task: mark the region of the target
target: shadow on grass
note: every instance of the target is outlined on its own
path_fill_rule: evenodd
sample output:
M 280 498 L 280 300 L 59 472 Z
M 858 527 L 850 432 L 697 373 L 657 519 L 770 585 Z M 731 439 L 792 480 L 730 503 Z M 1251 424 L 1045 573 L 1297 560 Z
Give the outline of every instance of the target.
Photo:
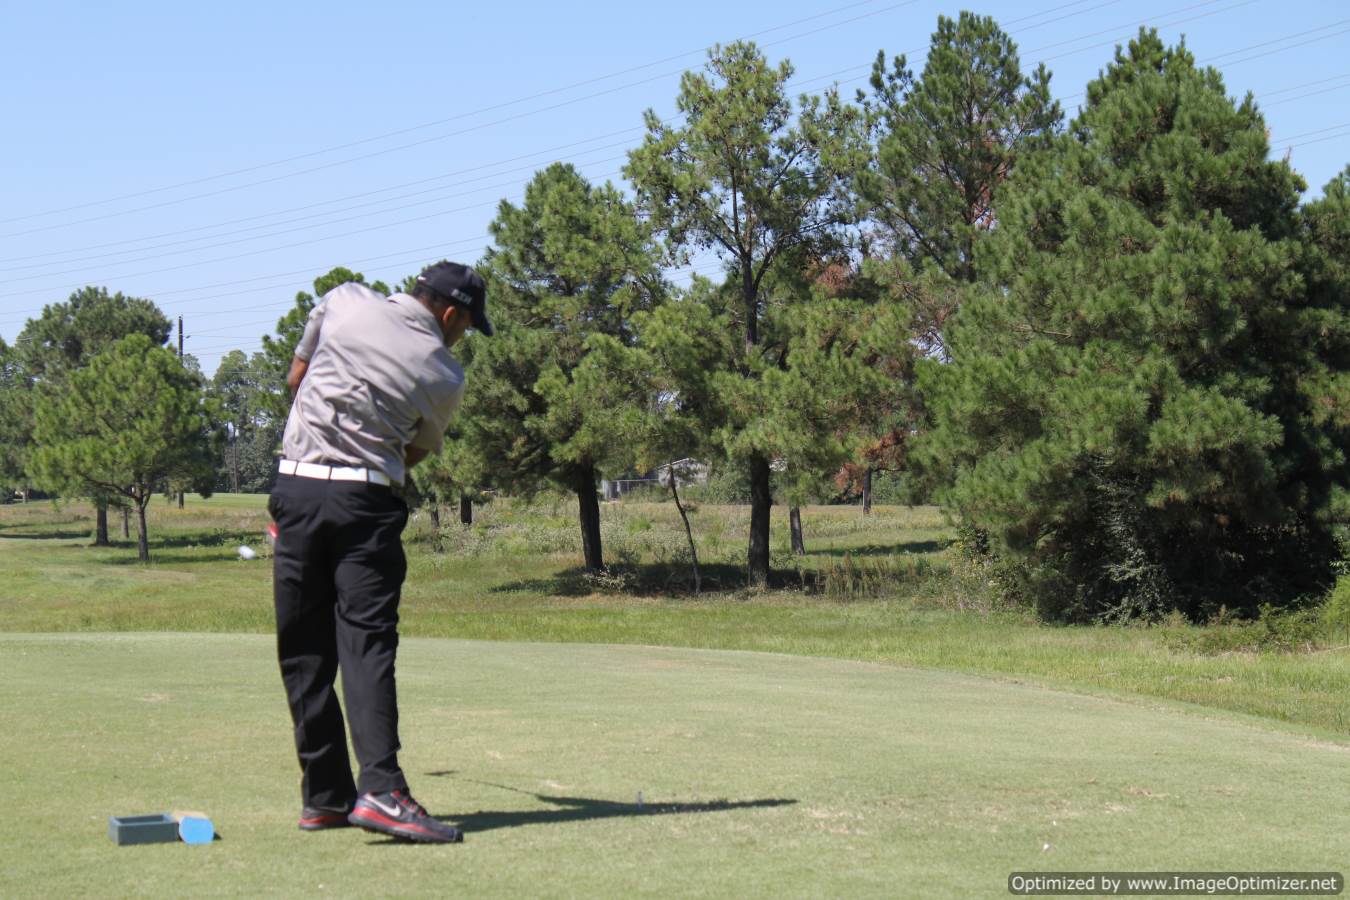
M 66 530 L 60 531 L 46 531 L 39 533 L 16 533 L 6 530 L 0 531 L 0 538 L 19 540 L 66 540 L 88 538 L 92 535 L 89 529 L 77 531 Z
M 263 563 L 270 566 L 271 557 L 260 553 L 257 559 L 249 561 L 240 559 L 233 547 L 216 549 L 212 548 L 206 552 L 185 553 L 179 552 L 161 552 L 152 544 L 150 548 L 150 563 L 182 565 L 189 564 L 216 564 L 232 560 L 238 562 L 242 565 Z M 135 543 L 121 547 L 126 550 L 127 556 L 99 560 L 100 564 L 112 566 L 140 565 Z
M 722 812 L 744 809 L 771 808 L 796 804 L 796 800 L 779 798 L 739 801 L 721 799 L 704 802 L 660 803 L 633 803 L 578 797 L 549 796 L 487 782 L 475 782 L 517 793 L 524 794 L 554 808 L 548 809 L 501 811 L 478 811 L 461 815 L 437 815 L 438 820 L 454 824 L 466 833 L 534 825 L 550 825 L 618 818 Z M 392 839 L 374 840 L 371 844 L 399 844 L 404 842 Z M 432 775 L 450 774 L 437 772 Z
M 886 556 L 904 554 L 923 554 L 940 552 L 951 546 L 955 540 L 943 540 L 915 541 L 888 545 L 867 545 L 851 547 L 810 550 L 810 555 L 835 556 Z
M 227 547 L 232 550 L 242 544 L 246 545 L 259 543 L 264 540 L 262 532 L 244 531 L 212 531 L 181 534 L 151 540 L 150 544 L 152 551 L 157 548 L 181 548 L 185 547 L 202 548 Z
M 149 547 L 151 563 L 197 564 L 214 564 L 223 561 L 238 558 L 238 546 L 249 546 L 257 552 L 260 559 L 267 559 L 265 539 L 250 532 L 212 532 L 170 536 L 160 539 L 150 538 Z M 127 551 L 131 556 L 110 558 L 100 561 L 106 565 L 125 565 L 138 563 L 136 539 L 117 539 L 111 542 L 111 548 Z M 187 548 L 192 552 L 175 552 Z
M 695 597 L 692 570 L 688 563 L 641 563 L 621 566 L 613 566 L 600 573 L 592 573 L 581 567 L 566 569 L 550 577 L 522 579 L 506 582 L 490 588 L 492 593 L 512 593 L 523 592 L 561 597 L 574 597 L 598 594 L 644 596 L 658 595 Z M 713 594 L 743 590 L 750 585 L 745 567 L 726 563 L 700 564 L 701 594 Z M 796 569 L 775 569 L 770 572 L 769 587 L 774 589 L 791 588 L 795 589 L 810 588 L 810 584 L 803 584 L 802 574 Z

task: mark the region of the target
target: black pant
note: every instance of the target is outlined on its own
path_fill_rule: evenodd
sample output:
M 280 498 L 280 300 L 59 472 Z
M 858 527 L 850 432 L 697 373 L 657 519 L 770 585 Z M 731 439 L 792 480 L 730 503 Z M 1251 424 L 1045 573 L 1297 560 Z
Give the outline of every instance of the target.
M 278 527 L 274 561 L 274 594 L 280 667 L 295 727 L 295 740 L 302 773 L 302 799 L 307 805 L 342 808 L 360 792 L 384 792 L 408 787 L 396 758 L 399 750 L 395 666 L 399 598 L 407 567 L 400 536 L 407 520 L 407 505 L 387 487 L 359 482 L 334 482 L 280 475 L 267 506 Z M 358 785 L 353 783 L 342 713 L 333 684 L 339 665 L 353 745 L 360 768 Z

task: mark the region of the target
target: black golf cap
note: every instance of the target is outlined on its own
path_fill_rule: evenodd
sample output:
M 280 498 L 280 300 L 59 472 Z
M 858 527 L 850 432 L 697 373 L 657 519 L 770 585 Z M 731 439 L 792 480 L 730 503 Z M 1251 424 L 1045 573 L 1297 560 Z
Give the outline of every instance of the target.
M 481 276 L 473 268 L 458 263 L 442 261 L 426 267 L 415 280 L 451 303 L 469 311 L 473 327 L 484 336 L 492 336 L 495 332 L 486 312 L 486 286 Z

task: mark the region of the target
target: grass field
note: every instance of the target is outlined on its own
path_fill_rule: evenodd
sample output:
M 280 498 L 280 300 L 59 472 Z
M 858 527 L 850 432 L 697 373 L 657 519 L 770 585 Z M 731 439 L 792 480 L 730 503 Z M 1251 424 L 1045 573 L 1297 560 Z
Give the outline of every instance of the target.
M 420 801 L 467 830 L 463 846 L 410 848 L 354 830 L 307 835 L 294 829 L 297 777 L 270 639 L 259 635 L 139 635 L 0 636 L 1 754 L 9 783 L 36 787 L 11 794 L 0 829 L 7 856 L 0 883 L 3 896 L 358 896 L 835 896 L 973 897 L 1006 895 L 1007 875 L 1018 870 L 1328 869 L 1344 863 L 1350 831 L 1346 747 L 1171 707 L 1158 708 L 946 673 L 825 659 L 660 648 L 409 640 L 399 658 L 406 768 Z M 116 848 L 106 836 L 107 815 L 162 811 L 177 806 L 211 812 L 222 839 L 210 848 L 171 845 Z
M 806 509 L 807 559 L 795 560 L 775 522 L 775 588 L 755 593 L 740 586 L 745 510 L 705 505 L 692 515 L 709 592 L 692 595 L 677 514 L 669 503 L 607 504 L 601 511 L 610 576 L 582 575 L 572 506 L 564 502 L 490 503 L 472 528 L 411 523 L 400 664 L 406 766 L 420 799 L 470 833 L 464 848 L 395 848 L 354 832 L 306 836 L 294 830 L 296 775 L 286 711 L 268 635 L 272 625 L 263 497 L 219 497 L 151 507 L 151 565 L 136 563 L 134 543 L 90 548 L 91 510 L 38 503 L 0 507 L 0 708 L 0 761 L 15 786 L 13 814 L 0 825 L 0 896 L 178 894 L 398 894 L 1003 896 L 1014 869 L 1337 869 L 1350 857 L 1345 798 L 1350 782 L 1350 660 L 1345 649 L 1295 653 L 1199 652 L 1205 630 L 1185 625 L 1121 628 L 1044 626 L 999 605 L 949 546 L 952 532 L 936 509 Z M 105 835 L 107 816 L 177 808 L 212 810 L 224 839 L 215 847 L 115 848 Z M 407 875 L 406 890 L 376 880 L 389 871 Z M 264 553 L 257 561 L 238 558 L 241 543 Z
M 788 587 L 757 593 L 732 588 L 703 595 L 661 593 L 667 582 L 680 589 L 687 569 L 677 558 L 685 540 L 672 504 L 606 504 L 602 515 L 608 560 L 626 560 L 638 584 L 584 578 L 577 571 L 579 536 L 569 503 L 491 504 L 471 530 L 448 524 L 434 541 L 424 514 L 408 528 L 410 571 L 402 612 L 406 635 L 493 640 L 639 644 L 768 651 L 917 666 L 1021 680 L 1085 692 L 1186 702 L 1283 723 L 1350 744 L 1350 652 L 1205 654 L 1188 648 L 1201 629 L 1183 625 L 1143 628 L 1049 627 L 1017 613 L 992 609 L 982 585 L 951 573 L 950 530 L 937 510 L 881 507 L 866 520 L 854 508 L 809 508 L 804 515 L 809 556 L 803 566 L 825 579 L 818 591 L 799 588 L 782 515 L 775 517 L 775 561 Z M 137 564 L 133 545 L 89 548 L 92 511 L 79 505 L 59 510 L 44 502 L 0 507 L 0 632 L 151 631 L 271 632 L 270 567 L 265 557 L 247 563 L 236 555 L 240 543 L 265 551 L 263 497 L 221 495 L 206 501 L 190 497 L 185 511 L 158 499 L 152 506 L 152 565 Z M 732 579 L 743 561 L 744 509 L 704 507 L 692 515 L 703 561 L 714 576 Z

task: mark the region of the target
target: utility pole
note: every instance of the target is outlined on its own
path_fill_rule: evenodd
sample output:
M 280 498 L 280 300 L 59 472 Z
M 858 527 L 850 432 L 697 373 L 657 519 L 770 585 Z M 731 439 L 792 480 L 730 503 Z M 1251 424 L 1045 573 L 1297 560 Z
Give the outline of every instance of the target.
M 181 365 L 184 359 L 184 345 L 183 318 L 180 314 L 177 319 L 178 335 L 178 353 Z M 178 494 L 178 507 L 180 510 L 185 508 L 185 492 L 180 490 Z

